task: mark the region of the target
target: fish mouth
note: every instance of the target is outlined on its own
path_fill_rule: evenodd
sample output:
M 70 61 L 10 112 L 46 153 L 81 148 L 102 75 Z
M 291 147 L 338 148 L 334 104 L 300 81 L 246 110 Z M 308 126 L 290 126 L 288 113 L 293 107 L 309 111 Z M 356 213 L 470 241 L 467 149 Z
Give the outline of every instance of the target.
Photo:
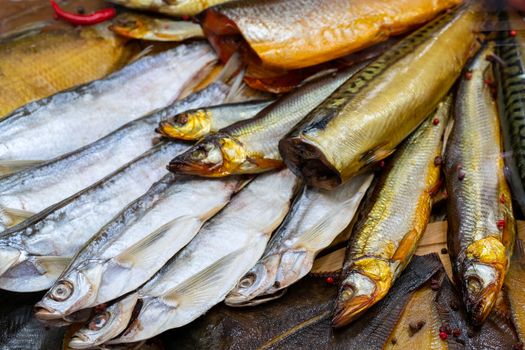
M 266 294 L 257 296 L 252 298 L 253 299 L 246 300 L 243 298 L 236 299 L 235 296 L 230 296 L 229 299 L 226 299 L 225 302 L 226 305 L 232 307 L 244 307 L 261 305 L 270 301 L 275 300 L 280 298 L 287 292 L 287 288 L 283 288 L 272 294 Z
M 194 162 L 194 161 L 175 158 L 171 161 L 167 167 L 168 170 L 174 173 L 184 174 L 188 175 L 209 176 L 214 176 L 214 170 L 216 166 L 207 165 L 199 162 Z
M 497 299 L 501 286 L 502 282 L 499 277 L 499 271 L 494 267 L 485 264 L 475 263 L 468 268 L 464 275 L 463 287 L 464 301 L 467 314 L 473 325 L 480 326 L 486 319 L 490 313 Z
M 54 321 L 58 319 L 62 319 L 63 314 L 52 308 L 43 304 L 43 303 L 39 302 L 35 305 L 34 309 L 35 313 L 35 317 L 43 321 Z
M 386 295 L 393 283 L 393 276 L 388 262 L 386 261 L 373 258 L 364 258 L 355 262 L 347 276 L 343 281 L 337 298 L 332 323 L 333 328 L 339 328 L 347 325 L 357 318 Z
M 86 349 L 90 348 L 94 346 L 94 342 L 93 342 L 87 337 L 78 331 L 71 339 L 68 345 L 70 348 L 77 349 Z
M 163 121 L 159 123 L 159 126 L 154 130 L 158 133 L 165 137 L 174 139 L 191 140 L 195 140 L 195 137 L 194 137 L 188 133 L 182 132 L 180 129 L 180 127 L 176 126 L 171 123 L 167 121 Z

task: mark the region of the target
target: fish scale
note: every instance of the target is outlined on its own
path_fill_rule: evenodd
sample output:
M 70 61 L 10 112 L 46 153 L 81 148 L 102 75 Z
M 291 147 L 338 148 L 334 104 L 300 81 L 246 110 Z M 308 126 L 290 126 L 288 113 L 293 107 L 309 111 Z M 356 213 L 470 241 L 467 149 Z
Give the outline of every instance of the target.
M 450 197 L 447 203 L 448 233 L 447 243 L 455 278 L 462 292 L 467 312 L 471 322 L 477 325 L 483 323 L 490 312 L 497 298 L 507 271 L 515 234 L 515 225 L 509 188 L 505 179 L 498 111 L 491 90 L 485 80 L 492 78 L 492 64 L 487 58 L 494 54 L 494 42 L 485 45 L 467 67 L 468 76 L 463 76 L 459 84 L 455 106 L 455 121 L 447 145 L 445 163 L 446 186 Z

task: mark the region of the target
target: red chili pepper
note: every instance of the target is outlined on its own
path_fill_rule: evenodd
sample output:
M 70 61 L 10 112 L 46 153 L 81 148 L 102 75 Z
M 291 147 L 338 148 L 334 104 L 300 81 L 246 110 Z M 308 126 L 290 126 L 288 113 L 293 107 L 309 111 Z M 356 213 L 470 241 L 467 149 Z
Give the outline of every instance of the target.
M 91 14 L 77 14 L 68 12 L 64 10 L 59 7 L 55 0 L 49 0 L 55 12 L 57 18 L 61 18 L 73 24 L 80 25 L 90 25 L 100 23 L 108 20 L 116 16 L 116 10 L 113 8 L 106 8 L 95 12 Z
M 442 331 L 438 333 L 440 334 L 439 335 L 440 339 L 444 341 L 445 340 L 447 340 L 448 336 L 448 334 L 446 332 Z

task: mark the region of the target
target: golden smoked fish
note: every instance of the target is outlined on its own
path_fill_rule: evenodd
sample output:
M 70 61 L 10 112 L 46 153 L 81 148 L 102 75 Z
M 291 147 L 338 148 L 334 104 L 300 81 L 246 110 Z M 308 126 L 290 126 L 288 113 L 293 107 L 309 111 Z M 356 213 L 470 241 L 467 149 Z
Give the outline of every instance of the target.
M 253 117 L 267 106 L 274 102 L 273 100 L 257 100 L 251 101 L 225 104 L 212 106 L 189 110 L 176 115 L 166 120 L 161 121 L 156 131 L 168 138 L 187 140 L 197 140 L 211 133 L 216 132 L 225 127 L 241 120 L 249 119 Z
M 225 128 L 220 129 L 217 133 L 207 136 L 187 151 L 173 159 L 167 167 L 170 171 L 207 177 L 220 177 L 232 174 L 258 173 L 283 167 L 283 163 L 278 150 L 278 142 L 283 136 L 338 87 L 358 70 L 361 66 L 355 66 L 334 75 L 322 76 L 312 80 L 290 93 L 282 97 L 274 103 L 265 108 L 253 117 L 249 119 L 237 122 Z
M 209 7 L 232 0 L 110 0 L 111 2 L 130 8 L 144 10 L 153 11 L 172 16 L 192 16 L 197 14 Z
M 107 25 L 101 25 L 76 29 L 63 29 L 44 32 L 5 42 L 0 43 L 0 75 L 2 84 L 0 84 L 0 118 L 17 108 L 31 101 L 49 96 L 59 91 L 94 80 L 98 79 L 122 67 L 138 50 L 138 46 L 132 43 L 126 44 L 127 39 L 119 37 L 106 29 Z
M 492 42 L 478 53 L 476 57 L 467 67 L 467 71 L 460 82 L 455 105 L 455 121 L 446 149 L 445 171 L 448 196 L 448 246 L 457 286 L 462 292 L 467 314 L 473 324 L 478 325 L 484 322 L 493 307 L 507 272 L 515 235 L 515 222 L 512 210 L 511 195 L 505 179 L 498 111 L 489 86 L 485 81 L 491 78 L 491 63 L 486 59 L 494 54 Z
M 465 6 L 446 14 L 410 35 L 350 79 L 314 110 L 285 138 L 280 142 L 279 149 L 286 164 L 295 173 L 302 176 L 309 184 L 323 188 L 332 188 L 349 179 L 367 165 L 383 159 L 393 152 L 400 142 L 414 130 L 444 97 L 458 76 L 476 43 L 476 31 L 480 24 L 481 13 L 476 5 Z
M 171 41 L 175 42 L 193 38 L 204 38 L 204 33 L 199 25 L 188 21 L 179 21 L 167 19 L 156 18 L 134 13 L 124 13 L 118 16 L 113 24 L 109 28 L 114 32 L 125 37 L 137 39 L 156 41 Z
M 425 229 L 430 218 L 433 194 L 438 190 L 440 182 L 441 155 L 443 146 L 443 136 L 448 120 L 451 101 L 448 97 L 437 109 L 403 144 L 386 166 L 376 184 L 360 221 L 357 222 L 349 242 L 343 270 L 343 278 L 337 299 L 332 323 L 334 327 L 340 327 L 348 324 L 377 302 L 383 299 L 409 262 Z
M 392 35 L 400 34 L 435 17 L 439 12 L 458 4 L 462 0 L 369 0 L 365 1 L 353 0 L 270 0 L 262 1 L 236 1 L 211 8 L 202 14 L 200 19 L 204 30 L 211 42 L 223 58 L 223 51 L 232 51 L 231 45 L 239 40 L 234 41 L 235 37 L 242 37 L 264 65 L 288 69 L 297 69 L 329 61 L 387 39 Z

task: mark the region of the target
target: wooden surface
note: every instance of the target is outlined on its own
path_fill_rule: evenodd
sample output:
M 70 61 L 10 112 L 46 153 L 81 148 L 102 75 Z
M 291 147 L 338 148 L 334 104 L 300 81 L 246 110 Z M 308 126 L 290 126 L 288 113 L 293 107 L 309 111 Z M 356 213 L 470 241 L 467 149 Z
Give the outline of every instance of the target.
M 442 253 L 442 249 L 447 247 L 446 243 L 447 227 L 447 221 L 442 221 L 440 222 L 435 222 L 428 225 L 424 235 L 419 244 L 416 253 L 418 255 L 423 255 L 431 253 L 435 253 L 438 254 L 449 276 L 451 276 L 451 266 L 448 254 Z M 315 261 L 312 273 L 323 273 L 336 271 L 341 268 L 344 260 L 345 249 L 343 248 L 320 258 Z M 525 221 L 518 221 L 517 225 L 518 231 L 518 235 L 522 236 L 525 235 Z

